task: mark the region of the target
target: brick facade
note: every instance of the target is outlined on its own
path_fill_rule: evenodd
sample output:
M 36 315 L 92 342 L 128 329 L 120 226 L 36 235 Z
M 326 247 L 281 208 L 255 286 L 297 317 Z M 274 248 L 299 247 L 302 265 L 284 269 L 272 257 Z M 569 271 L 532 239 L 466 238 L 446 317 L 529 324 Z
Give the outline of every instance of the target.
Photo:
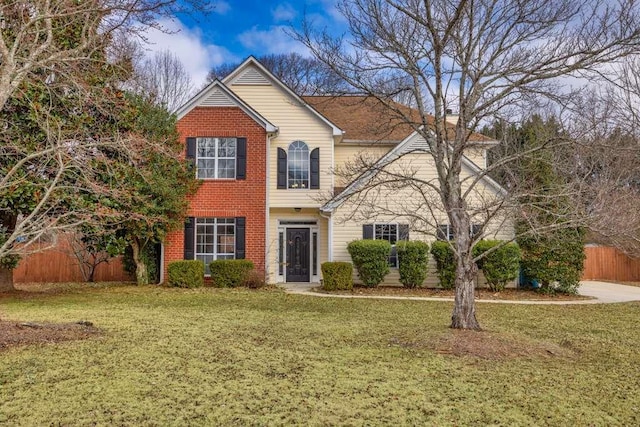
M 267 137 L 265 129 L 239 108 L 235 107 L 196 107 L 179 120 L 177 127 L 183 145 L 188 137 L 247 137 L 247 157 L 246 168 L 247 172 L 245 180 L 204 180 L 196 193 L 190 197 L 189 217 L 246 217 L 245 258 L 254 262 L 256 269 L 263 270 L 265 263 L 266 213 Z M 166 269 L 169 262 L 184 259 L 184 229 L 169 233 L 164 242 L 164 272 L 166 281 Z

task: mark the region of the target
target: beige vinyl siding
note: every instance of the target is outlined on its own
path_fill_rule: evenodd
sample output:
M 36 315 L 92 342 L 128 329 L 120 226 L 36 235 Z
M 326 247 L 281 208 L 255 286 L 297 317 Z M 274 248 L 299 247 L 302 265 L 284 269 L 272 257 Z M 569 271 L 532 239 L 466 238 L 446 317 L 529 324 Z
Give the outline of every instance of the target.
M 370 196 L 375 198 L 374 204 L 383 210 L 375 211 L 375 218 L 370 217 L 375 208 L 363 208 L 362 204 L 357 208 L 352 204 L 346 202 L 333 213 L 333 260 L 338 261 L 351 261 L 346 245 L 351 241 L 363 238 L 362 224 L 381 223 L 410 223 L 411 214 L 415 212 L 428 212 L 427 206 L 436 206 L 440 203 L 437 194 L 433 193 L 427 197 L 423 197 L 409 188 L 399 190 L 395 188 L 382 190 Z M 390 168 L 398 168 L 404 171 L 415 171 L 416 177 L 426 181 L 437 182 L 437 177 L 432 157 L 427 153 L 407 155 Z M 489 223 L 484 235 L 488 238 L 504 240 L 510 240 L 514 237 L 513 221 L 505 214 L 500 218 L 495 218 Z M 478 205 L 489 202 L 497 197 L 495 189 L 481 181 L 467 199 L 470 206 Z M 435 229 L 430 233 L 418 233 L 413 226 L 410 235 L 410 239 L 431 242 L 435 240 Z M 437 279 L 435 265 L 431 260 L 429 273 L 425 285 L 430 286 L 437 286 Z M 390 273 L 385 279 L 385 284 L 400 284 L 398 270 L 392 268 Z M 435 208 L 434 213 L 438 223 L 445 224 L 449 222 L 443 210 Z M 469 176 L 471 172 L 469 168 L 463 167 L 463 176 Z M 478 281 L 481 287 L 485 282 L 480 272 Z M 476 223 L 485 222 L 479 218 Z M 388 209 L 387 213 L 382 211 Z
M 486 165 L 485 155 L 486 151 L 484 147 L 474 147 L 468 148 L 464 151 L 465 156 L 479 167 L 485 169 Z
M 269 231 L 269 240 L 267 246 L 268 279 L 270 283 L 276 283 L 278 278 L 278 260 L 279 238 L 278 229 L 279 221 L 317 221 L 318 231 L 318 275 L 321 276 L 320 265 L 324 262 L 328 261 L 328 220 L 319 215 L 318 209 L 303 209 L 299 212 L 295 212 L 292 208 L 270 208 Z M 291 227 L 296 227 L 292 224 Z
M 377 144 L 353 144 L 337 143 L 335 146 L 335 167 L 338 172 L 346 165 L 361 157 L 369 161 L 373 162 L 377 160 L 389 151 L 394 146 Z M 335 180 L 335 185 L 338 187 L 345 187 L 348 183 L 342 178 L 336 175 Z
M 334 141 L 331 128 L 307 108 L 283 90 L 275 85 L 232 85 L 231 89 L 243 100 L 272 123 L 279 128 L 278 135 L 271 140 L 269 162 L 269 198 L 268 202 L 270 207 L 320 207 L 322 203 L 319 199 L 325 194 L 329 194 L 332 189 L 333 145 Z M 320 190 L 298 189 L 277 189 L 277 147 L 283 148 L 286 152 L 291 142 L 298 140 L 305 142 L 310 151 L 316 148 L 320 148 Z

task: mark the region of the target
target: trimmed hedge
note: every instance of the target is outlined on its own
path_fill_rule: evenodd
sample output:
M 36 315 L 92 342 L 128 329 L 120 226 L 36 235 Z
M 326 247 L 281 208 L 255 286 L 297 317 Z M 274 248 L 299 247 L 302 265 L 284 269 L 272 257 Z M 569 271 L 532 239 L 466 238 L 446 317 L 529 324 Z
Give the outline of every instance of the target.
M 519 247 L 516 243 L 507 243 L 491 252 L 482 258 L 476 263 L 483 272 L 489 287 L 493 291 L 499 291 L 504 289 L 509 281 L 513 281 L 518 276 L 521 257 L 521 251 Z M 474 258 L 504 243 L 503 241 L 497 240 L 481 240 L 473 247 L 472 254 Z
M 400 281 L 404 287 L 413 288 L 421 286 L 427 276 L 428 268 L 429 245 L 421 241 L 398 241 L 396 245 L 399 267 Z
M 179 261 L 174 261 L 169 263 L 167 268 L 168 278 L 168 283 L 170 286 L 186 288 L 195 288 L 204 286 L 204 264 L 198 260 L 183 260 Z
M 585 230 L 581 228 L 568 228 L 551 231 L 548 235 L 538 236 L 520 236 L 517 241 L 522 251 L 521 267 L 526 277 L 537 280 L 540 284 L 540 291 L 550 293 L 560 292 L 573 294 L 577 293 L 585 259 L 584 244 Z
M 211 275 L 211 279 L 214 286 L 219 287 L 239 287 L 244 285 L 250 273 L 254 268 L 253 262 L 249 260 L 239 259 L 231 259 L 227 260 L 214 260 L 209 264 Z
M 353 289 L 353 265 L 348 262 L 325 262 L 321 264 L 321 269 L 323 276 L 323 289 L 328 291 L 337 290 L 349 290 Z
M 440 286 L 444 289 L 453 289 L 455 286 L 455 274 L 457 266 L 453 249 L 450 245 L 453 242 L 441 241 L 436 241 L 431 245 L 431 249 L 430 251 L 436 263 L 439 282 Z
M 362 240 L 356 240 L 349 243 L 347 248 L 360 278 L 365 286 L 370 287 L 374 287 L 378 286 L 389 272 L 388 258 L 391 250 L 391 246 L 389 242 L 384 240 L 375 240 L 366 239 Z

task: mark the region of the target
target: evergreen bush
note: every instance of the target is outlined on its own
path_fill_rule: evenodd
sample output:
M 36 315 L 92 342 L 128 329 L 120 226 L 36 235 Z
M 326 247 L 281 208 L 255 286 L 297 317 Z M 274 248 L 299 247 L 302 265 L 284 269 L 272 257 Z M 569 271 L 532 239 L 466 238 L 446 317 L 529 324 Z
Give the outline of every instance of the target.
M 504 289 L 509 281 L 513 281 L 518 276 L 521 256 L 521 252 L 519 246 L 515 243 L 505 243 L 499 240 L 480 240 L 474 247 L 472 251 L 474 258 L 492 249 L 494 250 L 487 254 L 477 262 L 478 267 L 482 270 L 487 281 L 489 288 L 493 291 L 499 291 Z M 496 247 L 502 244 L 502 247 Z
M 347 248 L 360 278 L 365 286 L 370 287 L 376 287 L 381 283 L 389 272 L 388 258 L 391 250 L 391 244 L 385 240 L 375 240 L 365 239 L 363 240 L 356 240 L 349 243 Z
M 457 264 L 455 259 L 455 255 L 452 247 L 451 246 L 452 242 L 442 241 L 436 241 L 431 245 L 431 249 L 430 251 L 436 263 L 438 277 L 440 286 L 444 289 L 453 289 L 455 285 L 455 277 Z
M 236 287 L 243 286 L 248 277 L 249 273 L 253 270 L 254 266 L 253 262 L 249 260 L 239 259 L 230 259 L 228 260 L 217 260 L 213 261 L 209 264 L 211 275 L 211 279 L 214 286 L 219 287 Z
M 351 290 L 353 287 L 353 265 L 348 262 L 326 262 L 321 264 L 321 269 L 323 277 L 323 289 L 328 291 L 337 290 Z
M 396 244 L 399 266 L 400 281 L 404 287 L 413 288 L 421 286 L 427 276 L 428 268 L 429 244 L 421 241 L 400 241 Z
M 198 260 L 183 260 L 169 263 L 167 268 L 168 278 L 168 284 L 175 287 L 190 288 L 202 287 L 204 284 L 204 264 Z

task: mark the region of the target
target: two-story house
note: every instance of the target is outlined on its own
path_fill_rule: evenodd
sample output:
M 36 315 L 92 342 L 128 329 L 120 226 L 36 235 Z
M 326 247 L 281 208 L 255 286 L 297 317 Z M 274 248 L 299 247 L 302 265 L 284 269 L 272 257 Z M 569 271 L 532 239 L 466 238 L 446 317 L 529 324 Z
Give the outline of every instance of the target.
M 428 234 L 409 231 L 409 222 L 395 215 L 386 219 L 383 214 L 373 222 L 349 219 L 348 209 L 353 209 L 344 195 L 357 186 L 359 182 L 345 182 L 334 176 L 334 169 L 352 160 L 365 150 L 368 156 L 392 156 L 409 149 L 421 158 L 421 175 L 433 176 L 433 168 L 429 168 L 430 155 L 414 150 L 422 143 L 411 127 L 388 122 L 368 100 L 355 97 L 299 97 L 251 56 L 223 80 L 212 82 L 178 111 L 178 131 L 185 144 L 185 156 L 193 160 L 198 178 L 204 182 L 192 197 L 184 229 L 169 234 L 163 243 L 162 260 L 164 273 L 169 262 L 182 259 L 200 259 L 206 264 L 215 259 L 251 259 L 259 270 L 264 270 L 269 282 L 319 282 L 321 278 L 320 264 L 328 260 L 351 261 L 346 249 L 349 241 L 361 238 L 384 238 L 393 242 L 406 237 L 432 239 Z M 478 144 L 468 154 L 466 173 L 473 174 L 484 164 L 486 148 L 494 143 L 478 135 Z M 500 223 L 484 234 L 509 237 L 513 233 L 512 226 Z M 492 180 L 483 177 L 488 193 L 503 191 Z M 397 200 L 411 200 L 412 194 L 400 194 Z M 327 202 L 329 194 L 339 195 Z M 398 279 L 392 274 L 389 281 Z

